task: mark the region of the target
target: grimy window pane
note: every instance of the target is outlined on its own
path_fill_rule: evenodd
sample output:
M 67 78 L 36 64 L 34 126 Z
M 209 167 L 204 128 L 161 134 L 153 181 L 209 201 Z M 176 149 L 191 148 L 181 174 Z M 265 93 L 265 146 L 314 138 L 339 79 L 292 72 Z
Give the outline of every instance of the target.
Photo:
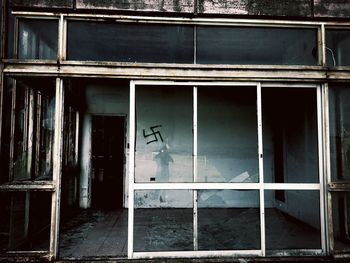
M 316 89 L 310 88 L 262 88 L 262 103 L 264 167 L 264 182 L 269 183 L 319 183 L 318 137 L 317 114 L 317 106 Z M 283 200 L 283 190 L 275 193 Z
M 197 26 L 197 63 L 206 64 L 259 64 L 274 65 L 278 64 L 285 65 L 317 65 L 317 33 L 316 29 L 305 29 L 249 27 L 221 27 Z
M 329 93 L 329 123 L 330 135 L 331 167 L 331 173 L 332 181 L 336 181 L 349 180 L 350 178 L 350 91 L 347 86 L 342 87 L 340 86 L 335 86 L 330 88 Z
M 131 62 L 188 63 L 193 63 L 193 28 L 188 26 L 173 25 L 169 25 L 121 23 L 83 22 L 72 21 L 68 23 L 68 48 L 67 59 L 72 60 L 111 61 Z
M 16 82 L 16 101 L 14 121 L 14 136 L 12 172 L 13 176 L 10 181 L 33 180 L 52 180 L 53 156 L 53 148 L 55 101 L 55 82 L 51 79 L 18 79 Z
M 260 249 L 261 244 L 260 239 L 260 212 L 259 191 L 255 190 L 246 190 L 242 191 L 238 190 L 200 190 L 198 193 L 198 246 L 199 250 L 253 250 Z
M 326 61 L 328 66 L 350 66 L 350 30 L 327 30 L 326 33 Z
M 258 173 L 258 152 L 256 93 L 256 87 L 198 87 L 198 155 L 197 159 L 198 171 L 197 182 L 228 182 L 237 183 L 242 182 L 247 183 L 258 182 L 259 178 Z
M 332 192 L 332 218 L 333 224 L 334 246 L 334 250 L 350 250 L 350 192 Z
M 18 59 L 43 59 L 45 60 L 54 59 L 54 61 L 57 57 L 58 35 L 58 24 L 57 20 L 52 20 L 21 19 L 19 22 L 18 49 Z
M 134 228 L 134 251 L 139 252 L 162 251 L 186 251 L 193 250 L 193 194 L 192 190 L 140 190 L 135 192 Z
M 0 197 L 0 252 L 11 251 L 49 251 L 50 232 L 51 212 L 51 193 L 45 192 L 1 192 Z
M 266 235 L 266 249 L 269 250 L 296 249 L 321 249 L 320 208 L 319 191 L 311 191 L 307 190 L 299 191 L 295 191 L 285 190 L 285 201 L 281 201 L 276 198 L 275 191 L 265 191 L 265 213 Z
M 10 157 L 11 127 L 12 95 L 13 97 L 12 89 L 14 80 L 10 78 L 6 78 L 4 82 L 2 97 L 2 104 L 3 102 L 2 109 L 2 117 L 1 130 L 1 134 L 0 165 L 0 184 L 8 182 L 9 178 L 9 169 Z
M 193 145 L 192 124 L 192 97 L 192 87 L 170 86 L 136 86 L 136 118 L 137 122 L 135 162 L 135 182 L 193 182 L 192 168 L 193 166 L 192 149 Z

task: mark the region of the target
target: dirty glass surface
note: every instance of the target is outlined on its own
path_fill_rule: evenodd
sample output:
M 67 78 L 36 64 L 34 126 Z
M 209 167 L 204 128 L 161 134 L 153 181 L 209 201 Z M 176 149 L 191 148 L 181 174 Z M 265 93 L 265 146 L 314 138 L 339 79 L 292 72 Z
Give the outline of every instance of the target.
M 329 121 L 330 141 L 331 175 L 332 181 L 341 181 L 350 179 L 350 92 L 347 86 L 334 86 L 329 89 Z
M 198 87 L 198 155 L 197 159 L 198 173 L 197 182 L 218 182 L 247 183 L 258 182 L 259 178 L 258 171 L 258 143 L 257 128 L 256 87 Z
M 269 183 L 319 183 L 319 178 L 318 141 L 317 108 L 316 88 L 280 88 L 262 88 L 262 104 L 264 163 L 264 182 Z M 297 102 L 297 107 L 294 106 Z
M 49 249 L 51 215 L 51 193 L 45 192 L 1 192 L 0 197 L 0 253 L 8 251 L 48 251 Z
M 9 178 L 9 174 L 10 152 L 11 124 L 12 98 L 13 95 L 12 90 L 14 80 L 10 78 L 5 78 L 4 83 L 2 96 L 2 102 L 3 104 L 2 111 L 1 134 L 1 140 L 0 147 L 1 145 L 0 154 L 0 184 L 8 182 Z
M 284 65 L 318 65 L 317 52 L 317 29 L 305 29 L 262 27 L 226 27 L 204 26 L 197 26 L 197 63 L 204 64 L 260 64 L 275 65 L 279 64 Z
M 140 252 L 163 251 L 190 251 L 194 249 L 193 244 L 193 190 L 135 190 L 134 205 L 135 205 L 134 216 L 134 252 Z
M 86 22 L 76 21 L 68 21 L 67 60 L 74 60 L 109 61 L 134 62 L 171 63 L 193 63 L 193 42 L 193 27 L 180 25 L 129 23 Z
M 260 249 L 261 245 L 260 236 L 260 211 L 259 190 L 198 190 L 198 250 L 255 250 Z
M 193 165 L 192 150 L 193 145 L 192 124 L 192 92 L 192 87 L 170 86 L 136 86 L 136 121 L 137 121 L 135 161 L 135 182 L 193 182 L 192 169 Z
M 19 19 L 18 46 L 18 59 L 41 59 L 48 60 L 57 59 L 58 33 L 58 20 L 49 20 L 27 19 Z
M 326 62 L 328 66 L 350 66 L 350 30 L 344 30 L 326 29 Z
M 335 250 L 350 250 L 350 192 L 332 192 L 332 219 L 333 225 L 334 247 Z
M 55 100 L 55 82 L 50 79 L 18 79 L 16 82 L 16 102 L 14 124 L 14 136 L 12 174 L 10 181 L 33 180 L 52 180 L 53 158 L 52 160 L 53 152 Z
M 266 235 L 266 247 L 267 251 L 272 250 L 297 249 L 321 249 L 320 213 L 320 195 L 319 191 L 301 190 L 303 191 L 285 190 L 285 200 L 283 201 L 278 200 L 274 190 L 265 190 L 265 213 Z

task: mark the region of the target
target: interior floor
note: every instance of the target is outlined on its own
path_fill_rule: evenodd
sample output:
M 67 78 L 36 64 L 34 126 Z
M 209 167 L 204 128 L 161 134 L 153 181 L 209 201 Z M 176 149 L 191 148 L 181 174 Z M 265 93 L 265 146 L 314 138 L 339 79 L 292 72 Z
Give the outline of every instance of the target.
M 60 258 L 66 259 L 71 258 L 100 257 L 127 257 L 127 237 L 128 209 L 110 211 L 96 210 L 82 210 L 73 218 L 62 225 L 60 237 Z M 225 250 L 260 249 L 260 228 L 259 209 L 251 208 L 228 209 L 202 208 L 198 212 L 198 241 L 200 250 Z M 156 251 L 193 250 L 192 233 L 193 229 L 192 216 L 192 209 L 161 209 L 135 209 L 134 228 L 134 251 Z M 320 231 L 274 208 L 265 209 L 266 215 L 266 250 L 295 249 L 321 249 L 321 238 Z

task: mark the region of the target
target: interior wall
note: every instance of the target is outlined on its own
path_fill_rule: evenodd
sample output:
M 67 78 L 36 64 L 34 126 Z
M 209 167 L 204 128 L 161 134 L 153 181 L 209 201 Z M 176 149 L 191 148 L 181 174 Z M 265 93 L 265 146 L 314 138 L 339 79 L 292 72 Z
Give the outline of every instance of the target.
M 91 145 L 92 123 L 92 115 L 100 115 L 123 116 L 127 117 L 129 112 L 129 82 L 123 81 L 91 81 L 86 83 L 85 90 L 86 110 L 84 114 L 84 118 L 82 130 L 81 166 L 80 193 L 80 208 L 91 208 L 91 162 L 92 158 Z M 124 188 L 124 207 L 127 207 L 128 193 L 128 174 L 126 173 Z M 125 149 L 126 159 L 125 167 L 128 167 L 129 154 L 128 149 Z M 126 129 L 126 136 L 128 136 L 128 123 Z

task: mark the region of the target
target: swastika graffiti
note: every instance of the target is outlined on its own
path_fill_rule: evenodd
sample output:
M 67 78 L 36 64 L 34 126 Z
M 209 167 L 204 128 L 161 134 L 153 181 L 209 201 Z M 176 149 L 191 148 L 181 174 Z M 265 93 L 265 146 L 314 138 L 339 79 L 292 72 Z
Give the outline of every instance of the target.
M 157 140 L 159 139 L 162 143 L 163 141 L 163 139 L 161 134 L 159 130 L 156 129 L 162 127 L 162 125 L 157 125 L 155 126 L 151 126 L 150 128 L 151 132 L 147 134 L 146 133 L 145 129 L 143 129 L 143 134 L 144 138 L 146 138 L 151 137 L 149 141 L 147 141 L 147 145 L 148 144 L 159 141 Z

